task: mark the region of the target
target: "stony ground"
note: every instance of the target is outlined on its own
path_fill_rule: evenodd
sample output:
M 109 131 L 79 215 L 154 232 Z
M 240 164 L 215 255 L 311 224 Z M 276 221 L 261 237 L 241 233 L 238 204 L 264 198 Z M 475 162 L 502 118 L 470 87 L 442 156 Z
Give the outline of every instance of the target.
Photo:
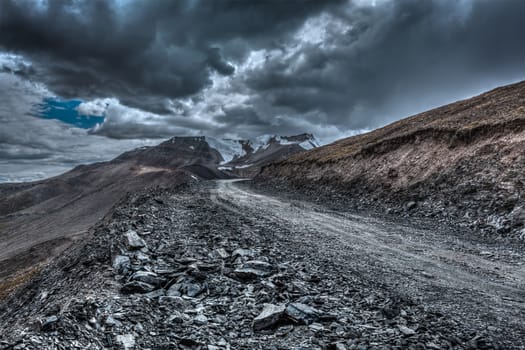
M 423 260 L 417 240 L 424 241 L 428 231 L 329 211 L 301 202 L 290 202 L 253 193 L 228 182 L 209 182 L 174 192 L 160 191 L 131 195 L 94 229 L 84 245 L 71 249 L 41 272 L 26 288 L 3 302 L 0 308 L 0 349 L 339 349 L 467 349 L 524 348 L 523 297 L 519 292 L 520 276 L 511 285 L 498 277 L 487 276 L 487 267 L 477 272 L 471 260 L 450 265 L 443 256 L 435 259 L 443 265 L 435 265 L 432 259 Z M 505 250 L 477 255 L 498 268 L 519 267 L 522 260 Z M 404 232 L 410 233 L 409 244 L 397 242 Z M 427 239 L 432 246 L 439 243 L 433 235 Z M 490 299 L 494 306 L 475 304 L 485 304 Z M 459 275 L 445 279 L 451 272 Z M 412 269 L 420 265 L 419 274 Z M 483 280 L 488 287 L 479 286 Z

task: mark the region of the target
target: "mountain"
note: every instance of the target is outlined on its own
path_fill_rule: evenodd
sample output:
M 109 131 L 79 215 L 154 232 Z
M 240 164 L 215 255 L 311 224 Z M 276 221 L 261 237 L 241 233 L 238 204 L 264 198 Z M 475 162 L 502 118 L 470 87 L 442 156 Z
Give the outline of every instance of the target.
M 239 176 L 230 162 L 240 169 L 258 170 L 259 165 L 302 151 L 313 146 L 299 145 L 303 142 L 314 142 L 313 135 L 286 137 L 266 137 L 257 144 L 242 140 L 222 140 L 205 137 L 175 137 L 152 147 L 143 147 L 124 153 L 111 161 L 79 166 L 68 172 L 53 178 L 27 183 L 14 183 L 0 184 L 0 281 L 16 271 L 30 269 L 37 264 L 59 254 L 76 240 L 82 239 L 93 224 L 98 221 L 127 193 L 140 191 L 150 188 L 170 188 L 201 180 L 229 178 Z
M 241 152 L 222 164 L 220 168 L 221 169 L 243 177 L 251 177 L 257 174 L 262 166 L 274 162 L 283 160 L 294 154 L 319 147 L 319 143 L 313 135 L 305 133 L 300 135 L 290 136 L 264 135 L 259 137 L 253 141 L 240 140 Z
M 255 181 L 300 192 L 311 197 L 362 209 L 376 208 L 381 211 L 398 215 L 419 215 L 436 217 L 445 222 L 457 219 L 463 225 L 468 225 L 480 232 L 496 232 L 524 236 L 525 205 L 522 198 L 525 178 L 525 81 L 493 90 L 475 97 L 438 108 L 407 118 L 368 133 L 340 140 L 334 143 L 295 155 L 283 161 L 265 166 Z

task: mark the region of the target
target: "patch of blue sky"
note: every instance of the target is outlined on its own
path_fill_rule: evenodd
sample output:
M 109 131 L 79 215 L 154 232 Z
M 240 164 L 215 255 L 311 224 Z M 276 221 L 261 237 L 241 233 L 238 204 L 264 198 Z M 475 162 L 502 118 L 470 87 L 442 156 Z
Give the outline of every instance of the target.
M 104 116 L 92 115 L 80 115 L 76 108 L 83 102 L 80 100 L 74 99 L 68 100 L 64 100 L 57 98 L 44 98 L 41 104 L 38 105 L 37 110 L 37 116 L 44 119 L 55 119 L 67 124 L 73 125 L 76 127 L 86 129 L 90 129 L 96 126 L 96 125 L 104 122 Z

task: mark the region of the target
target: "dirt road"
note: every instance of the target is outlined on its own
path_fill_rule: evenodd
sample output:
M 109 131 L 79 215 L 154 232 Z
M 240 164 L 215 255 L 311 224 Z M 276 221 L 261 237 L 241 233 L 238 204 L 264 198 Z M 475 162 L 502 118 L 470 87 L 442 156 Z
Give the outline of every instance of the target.
M 316 349 L 525 349 L 524 260 L 519 249 L 497 242 L 489 243 L 450 228 L 424 227 L 424 223 L 396 222 L 332 210 L 307 202 L 287 199 L 277 194 L 257 192 L 247 181 L 200 181 L 179 189 L 160 189 L 131 194 L 100 222 L 83 244 L 75 245 L 44 268 L 30 284 L 0 305 L 0 349 L 100 349 L 104 348 L 145 349 Z
M 286 226 L 298 236 L 304 235 L 304 243 L 330 258 L 334 265 L 346 266 L 348 270 L 373 284 L 379 284 L 388 289 L 422 302 L 430 308 L 458 318 L 473 325 L 493 332 L 505 329 L 514 329 L 514 333 L 524 332 L 525 306 L 525 267 L 523 255 L 519 250 L 483 241 L 455 232 L 444 232 L 439 229 L 420 229 L 408 224 L 388 222 L 379 219 L 326 210 L 322 207 L 308 203 L 269 196 L 254 192 L 236 180 L 217 181 L 217 188 L 212 191 L 212 200 L 243 216 L 250 215 L 261 216 Z

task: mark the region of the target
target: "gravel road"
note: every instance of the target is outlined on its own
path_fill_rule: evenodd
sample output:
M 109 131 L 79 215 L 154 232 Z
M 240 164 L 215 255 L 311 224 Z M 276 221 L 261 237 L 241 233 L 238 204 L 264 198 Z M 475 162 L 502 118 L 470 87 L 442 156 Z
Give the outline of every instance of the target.
M 331 257 L 334 265 L 346 267 L 352 274 L 358 275 L 372 284 L 381 284 L 386 288 L 419 301 L 430 308 L 458 318 L 474 329 L 485 329 L 492 333 L 504 333 L 521 343 L 525 332 L 525 259 L 520 248 L 502 246 L 497 242 L 492 243 L 453 231 L 443 233 L 442 228 L 422 229 L 410 224 L 390 222 L 375 218 L 328 210 L 323 207 L 302 201 L 293 200 L 258 193 L 245 186 L 239 186 L 239 180 L 224 180 L 218 182 L 211 196 L 214 201 L 241 215 L 255 215 L 264 217 L 287 227 L 298 237 L 304 237 L 304 243 L 312 247 L 321 254 Z
M 130 194 L 90 231 L 81 244 L 73 246 L 45 268 L 24 288 L 0 304 L 0 349 L 198 349 L 207 350 L 256 349 L 335 350 L 401 349 L 525 349 L 523 257 L 519 249 L 478 239 L 464 233 L 412 222 L 397 222 L 328 209 L 323 206 L 255 190 L 249 182 L 222 180 L 201 182 L 169 191 L 160 189 Z

